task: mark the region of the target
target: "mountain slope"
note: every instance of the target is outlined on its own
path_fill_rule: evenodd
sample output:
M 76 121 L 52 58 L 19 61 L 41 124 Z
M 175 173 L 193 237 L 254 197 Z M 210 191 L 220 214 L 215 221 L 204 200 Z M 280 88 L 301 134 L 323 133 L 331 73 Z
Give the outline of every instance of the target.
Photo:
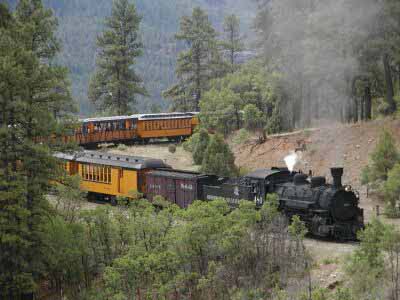
M 144 55 L 139 59 L 137 67 L 151 96 L 140 100 L 138 110 L 142 112 L 150 110 L 153 104 L 157 104 L 163 110 L 167 109 L 169 103 L 161 98 L 161 92 L 175 81 L 175 67 L 177 54 L 184 46 L 175 42 L 174 35 L 179 27 L 179 20 L 181 16 L 191 14 L 192 7 L 199 6 L 208 11 L 211 20 L 217 29 L 221 31 L 223 18 L 225 14 L 235 13 L 241 17 L 243 33 L 251 34 L 250 27 L 255 11 L 255 4 L 251 1 L 241 0 L 237 1 L 233 0 L 135 0 L 138 12 L 143 16 L 141 27 L 144 46 Z M 59 62 L 70 69 L 73 93 L 79 104 L 81 116 L 94 113 L 94 108 L 87 100 L 87 89 L 90 77 L 95 68 L 96 38 L 103 28 L 104 18 L 110 15 L 112 4 L 111 0 L 43 0 L 45 5 L 53 9 L 59 20 L 59 36 L 63 44 L 63 50 L 59 57 Z M 11 6 L 15 7 L 17 0 L 7 0 Z

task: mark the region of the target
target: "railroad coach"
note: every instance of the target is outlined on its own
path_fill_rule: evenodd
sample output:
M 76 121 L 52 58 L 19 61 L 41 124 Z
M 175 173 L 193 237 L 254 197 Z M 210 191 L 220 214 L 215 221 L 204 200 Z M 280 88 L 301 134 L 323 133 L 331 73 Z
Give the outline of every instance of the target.
M 81 184 L 81 188 L 87 191 L 89 199 L 93 199 L 107 200 L 114 204 L 117 196 L 132 197 L 132 193 L 146 193 L 146 173 L 152 170 L 162 168 L 171 168 L 160 159 L 121 155 L 92 151 L 85 151 L 71 154 L 58 153 L 54 156 L 62 161 L 65 169 L 69 175 L 74 175 L 79 174 L 82 180 Z
M 145 143 L 152 139 L 158 139 L 165 138 L 175 141 L 179 141 L 192 135 L 196 126 L 199 124 L 198 114 L 194 112 L 182 113 L 176 113 L 144 114 L 139 114 L 127 116 L 120 116 L 91 118 L 80 120 L 80 124 L 72 135 L 64 137 L 64 141 L 74 141 L 80 145 L 87 146 L 96 145 L 100 143 L 128 143 L 141 142 Z

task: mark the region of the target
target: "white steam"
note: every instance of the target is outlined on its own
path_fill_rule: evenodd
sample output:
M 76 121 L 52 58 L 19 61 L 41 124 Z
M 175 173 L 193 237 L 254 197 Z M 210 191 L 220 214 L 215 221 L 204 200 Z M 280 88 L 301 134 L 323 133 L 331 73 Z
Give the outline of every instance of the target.
M 299 160 L 299 156 L 296 152 L 292 152 L 292 153 L 284 158 L 286 165 L 290 172 L 293 172 L 295 166 Z

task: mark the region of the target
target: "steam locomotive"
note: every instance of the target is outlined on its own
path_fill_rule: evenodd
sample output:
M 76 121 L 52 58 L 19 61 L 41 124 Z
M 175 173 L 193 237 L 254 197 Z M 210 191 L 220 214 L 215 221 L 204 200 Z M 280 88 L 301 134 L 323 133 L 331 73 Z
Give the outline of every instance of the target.
M 339 240 L 356 240 L 358 231 L 364 227 L 363 211 L 359 206 L 359 194 L 349 186 L 342 186 L 343 168 L 332 168 L 331 172 L 333 179 L 333 184 L 327 184 L 325 177 L 313 177 L 297 172 L 290 172 L 284 168 L 273 168 L 269 170 L 258 170 L 234 182 L 228 181 L 219 185 L 203 186 L 204 200 L 211 200 L 217 198 L 223 198 L 233 205 L 237 204 L 240 199 L 252 200 L 260 207 L 269 193 L 277 193 L 279 200 L 279 209 L 289 218 L 297 214 L 306 225 L 310 233 L 314 236 Z

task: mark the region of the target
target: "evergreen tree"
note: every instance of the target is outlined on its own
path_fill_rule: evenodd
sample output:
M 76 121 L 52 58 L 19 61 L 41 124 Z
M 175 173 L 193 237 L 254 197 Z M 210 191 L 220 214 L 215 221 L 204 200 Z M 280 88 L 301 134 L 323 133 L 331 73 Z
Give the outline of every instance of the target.
M 236 15 L 232 14 L 225 17 L 223 26 L 224 30 L 224 39 L 222 43 L 223 48 L 227 53 L 229 59 L 230 69 L 233 73 L 236 68 L 236 63 L 235 59 L 238 52 L 242 51 L 244 47 L 240 33 L 240 19 Z
M 210 138 L 208 132 L 204 129 L 200 129 L 199 133 L 199 137 L 194 148 L 193 155 L 193 159 L 195 164 L 197 165 L 201 165 L 204 157 L 204 154 L 206 150 L 209 143 Z
M 57 22 L 50 10 L 44 8 L 40 0 L 21 0 L 5 26 L 0 26 L 0 169 L 0 236 L 0 298 L 20 299 L 24 295 L 33 293 L 42 274 L 45 248 L 43 241 L 43 226 L 49 213 L 48 203 L 45 197 L 50 180 L 54 178 L 56 168 L 47 143 L 38 143 L 34 140 L 40 135 L 46 141 L 63 125 L 59 122 L 70 108 L 71 101 L 66 76 L 66 70 L 54 64 L 54 59 L 60 47 L 55 36 Z
M 391 134 L 386 130 L 384 130 L 380 137 L 377 145 L 374 151 L 371 155 L 371 162 L 369 166 L 363 170 L 363 174 L 362 176 L 364 185 L 365 184 L 377 182 L 382 182 L 387 180 L 388 172 L 393 168 L 395 164 L 399 162 L 400 158 L 395 142 Z
M 8 26 L 9 21 L 10 23 L 11 18 L 11 14 L 9 10 L 7 5 L 3 3 L 0 3 L 0 27 L 4 27 Z
M 223 138 L 218 134 L 214 134 L 216 135 L 212 136 L 208 146 L 204 154 L 202 165 L 202 172 L 222 176 L 233 176 L 237 175 L 238 171 L 235 165 L 235 158 L 228 145 L 224 142 Z
M 141 55 L 143 46 L 139 39 L 139 27 L 141 19 L 137 12 L 134 4 L 130 4 L 128 0 L 114 0 L 111 17 L 107 18 L 105 25 L 106 27 L 102 35 L 98 37 L 97 44 L 100 49 L 97 59 L 97 70 L 90 83 L 89 90 L 89 96 L 90 100 L 98 104 L 101 109 L 109 109 L 113 110 L 120 115 L 129 113 L 133 109 L 132 105 L 136 104 L 136 95 L 147 95 L 147 93 L 140 78 L 133 68 L 136 62 L 137 57 Z
M 257 132 L 261 133 L 261 135 L 265 141 L 266 138 L 266 134 L 264 128 L 266 124 L 266 120 L 265 117 L 261 111 L 253 104 L 249 104 L 244 107 L 244 109 L 243 116 L 245 128 L 250 131 Z
M 216 38 L 217 34 L 206 14 L 201 8 L 198 7 L 193 10 L 192 16 L 181 17 L 180 30 L 175 36 L 178 41 L 183 41 L 189 49 L 180 53 L 178 59 L 176 72 L 179 82 L 163 93 L 166 98 L 172 98 L 175 102 L 175 108 L 183 110 L 199 110 L 199 102 L 203 94 L 208 88 L 210 79 L 220 76 L 224 73 L 221 69 L 222 64 L 222 60 L 218 50 Z

